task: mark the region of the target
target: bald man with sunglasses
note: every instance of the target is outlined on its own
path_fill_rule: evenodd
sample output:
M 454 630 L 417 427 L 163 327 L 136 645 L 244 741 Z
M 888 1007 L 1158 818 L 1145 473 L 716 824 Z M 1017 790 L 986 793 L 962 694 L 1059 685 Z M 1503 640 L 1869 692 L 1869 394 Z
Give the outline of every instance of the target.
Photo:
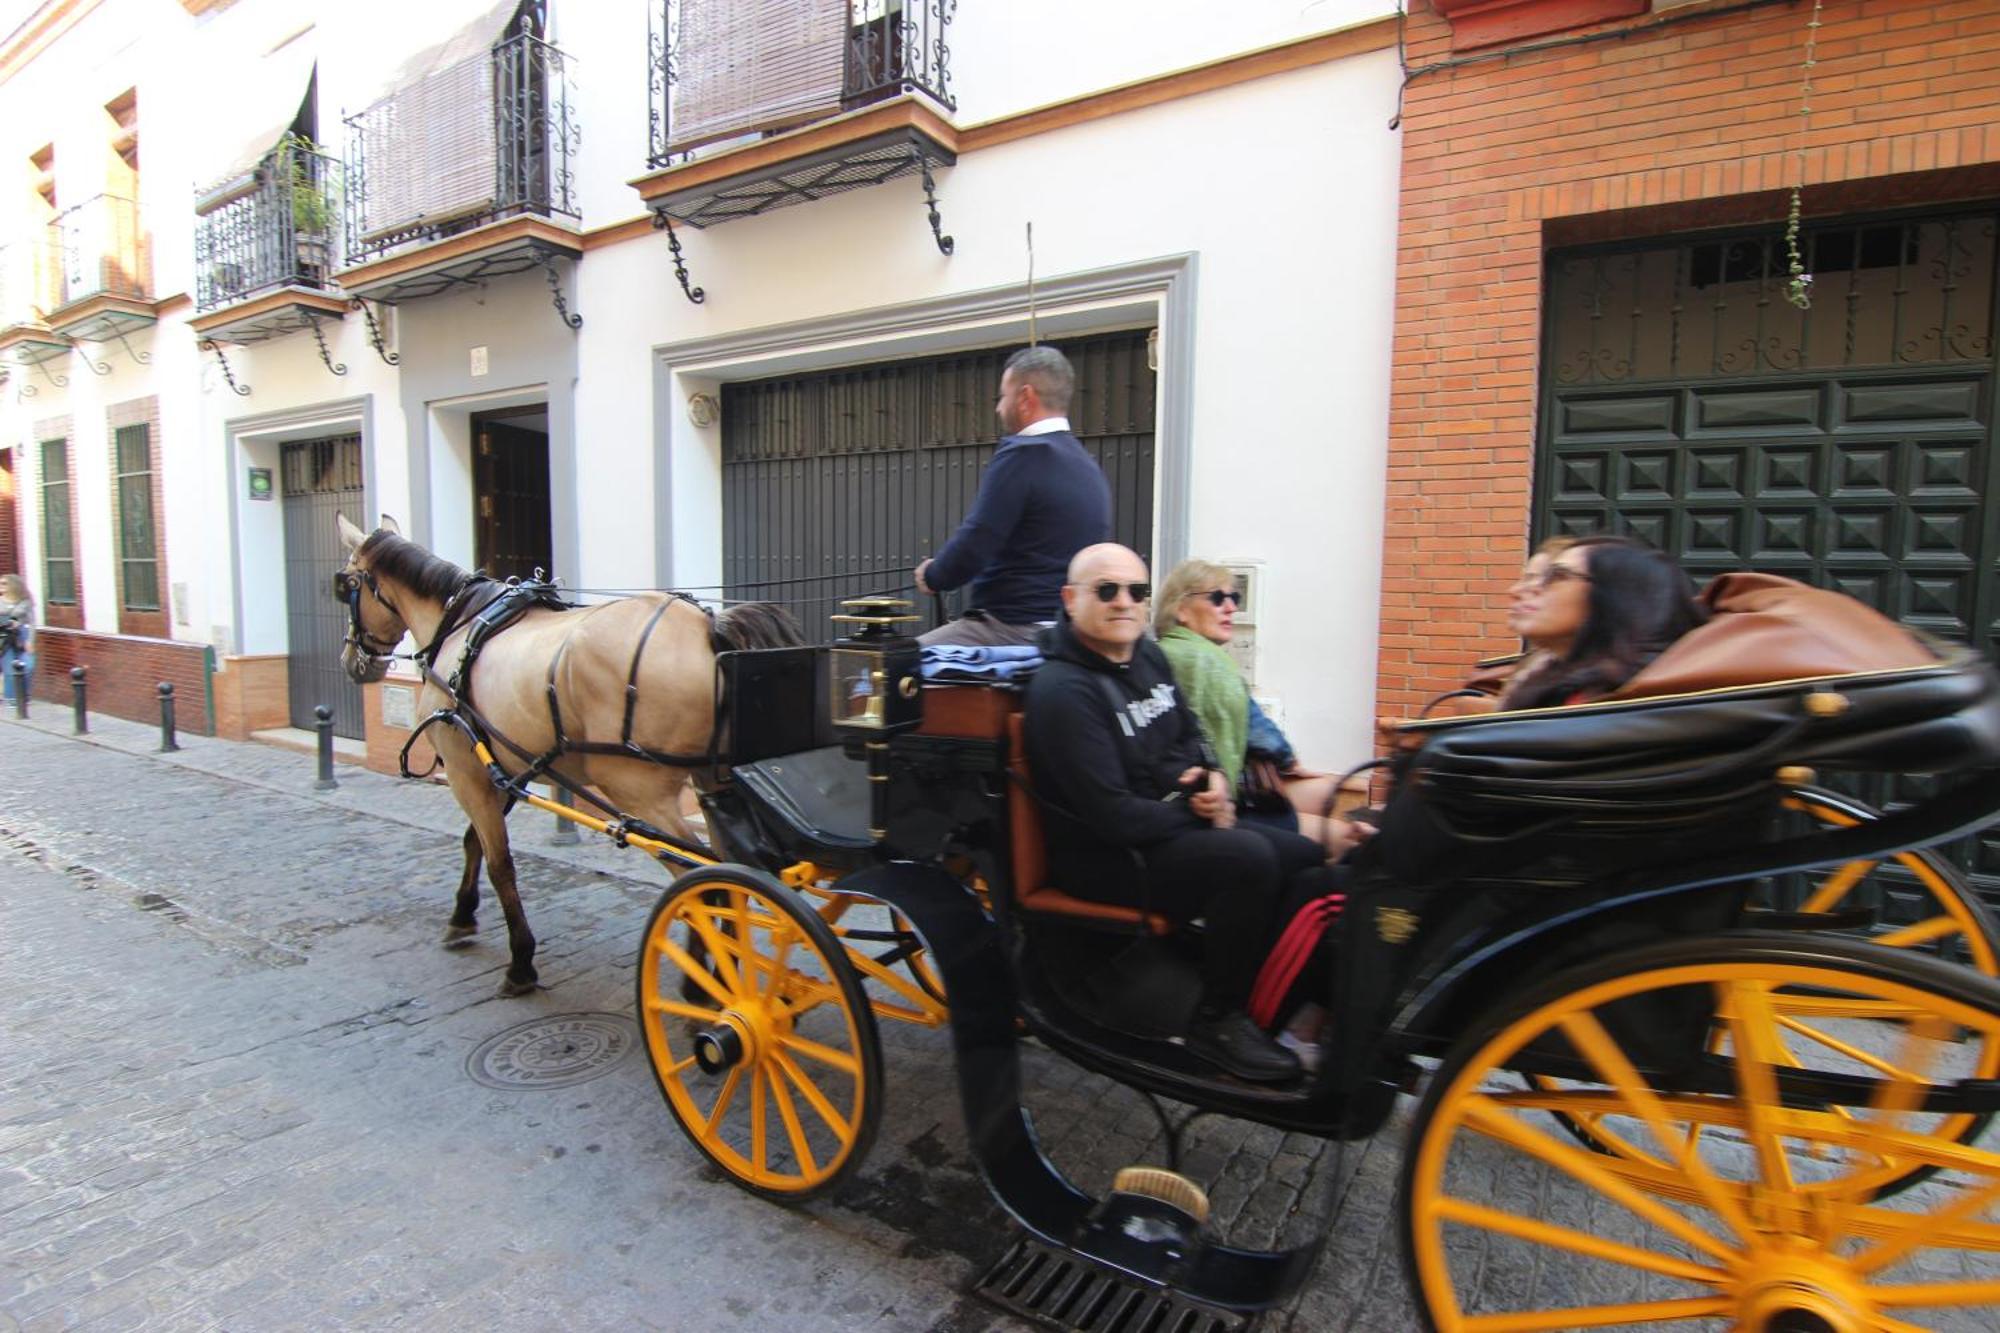
M 1263 1032 L 1244 1012 L 1249 992 L 1272 940 L 1281 898 L 1291 875 L 1320 864 L 1320 850 L 1305 838 L 1285 842 L 1272 830 L 1236 827 L 1227 785 L 1157 643 L 1146 637 L 1151 589 L 1144 561 L 1127 547 L 1106 543 L 1085 548 L 1071 562 L 1061 596 L 1064 616 L 1038 640 L 1047 660 L 1032 679 L 1026 702 L 1025 739 L 1032 776 L 1044 806 L 1049 882 L 1076 897 L 1159 912 L 1180 923 L 1203 919 L 1203 996 L 1186 1043 L 1189 1051 L 1247 1081 L 1283 1082 L 1300 1075 L 1298 1059 Z

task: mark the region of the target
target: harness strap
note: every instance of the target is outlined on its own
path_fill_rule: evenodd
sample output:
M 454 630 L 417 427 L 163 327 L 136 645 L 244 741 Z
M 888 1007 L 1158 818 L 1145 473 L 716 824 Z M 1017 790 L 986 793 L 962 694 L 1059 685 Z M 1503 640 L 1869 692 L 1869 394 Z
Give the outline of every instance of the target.
M 631 746 L 638 690 L 638 679 L 643 653 L 657 625 L 680 595 L 676 594 L 662 600 L 644 626 L 635 646 L 628 672 L 620 740 L 622 745 Z

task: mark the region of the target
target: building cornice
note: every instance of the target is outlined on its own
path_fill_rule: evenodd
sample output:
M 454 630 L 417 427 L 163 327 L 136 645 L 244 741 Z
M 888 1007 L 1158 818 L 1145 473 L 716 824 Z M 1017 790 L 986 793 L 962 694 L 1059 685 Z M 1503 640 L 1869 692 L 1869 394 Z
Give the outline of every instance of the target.
M 45 0 L 41 7 L 13 31 L 0 46 L 0 83 L 4 83 L 18 73 L 57 40 L 96 8 L 102 0 Z

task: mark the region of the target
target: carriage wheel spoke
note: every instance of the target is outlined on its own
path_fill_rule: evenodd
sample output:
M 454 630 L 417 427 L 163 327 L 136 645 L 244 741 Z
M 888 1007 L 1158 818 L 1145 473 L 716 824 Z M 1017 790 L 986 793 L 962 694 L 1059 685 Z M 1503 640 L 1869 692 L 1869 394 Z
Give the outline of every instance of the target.
M 739 996 L 746 993 L 741 965 L 734 942 L 725 942 L 724 933 L 716 930 L 713 922 L 700 912 L 693 912 L 686 917 L 690 926 L 704 944 L 713 960 L 723 985 L 731 996 Z
M 1463 1118 L 1468 1125 L 1562 1171 L 1624 1206 L 1627 1210 L 1724 1264 L 1731 1261 L 1732 1252 L 1724 1243 L 1668 1209 L 1584 1151 L 1558 1143 L 1509 1115 L 1484 1094 L 1467 1097 Z
M 1944 1210 L 1922 1217 L 1912 1217 L 1894 1236 L 1851 1257 L 1849 1262 L 1856 1273 L 1863 1274 L 1880 1271 L 1926 1243 L 1946 1239 L 1955 1225 L 1984 1212 L 1988 1206 L 2000 1200 L 2000 1178 L 1984 1187 L 1967 1191 Z M 1995 1241 L 2000 1241 L 2000 1227 L 1979 1227 L 1991 1234 Z
M 826 1097 L 822 1091 L 798 1066 L 792 1059 L 781 1051 L 773 1051 L 772 1058 L 778 1069 L 793 1082 L 812 1108 L 844 1144 L 852 1137 L 852 1130 L 847 1121 Z
M 1719 1268 L 1694 1263 L 1591 1234 L 1452 1197 L 1441 1199 L 1437 1211 L 1440 1218 L 1534 1243 L 1612 1262 L 1668 1277 L 1714 1285 L 1727 1280 L 1727 1273 Z
M 806 1176 L 817 1174 L 819 1168 L 805 1135 L 790 1094 L 785 1087 L 783 1079 L 771 1078 L 769 1084 L 793 1152 L 799 1164 L 799 1175 Z
M 1780 1105 L 1773 1067 L 1776 1023 L 1768 994 L 1755 983 L 1739 982 L 1725 987 L 1718 985 L 1720 1005 L 1731 1035 L 1733 1055 L 1749 1136 L 1760 1163 L 1762 1178 L 1767 1185 L 1791 1194 L 1797 1186 L 1776 1123 L 1776 1113 Z
M 1874 937 L 1874 942 L 1885 946 L 1907 948 L 1950 936 L 1965 934 L 1965 929 L 1962 923 L 1947 915 L 1942 915 L 1917 922 L 1888 933 Z
M 734 999 L 708 969 L 700 964 L 680 946 L 662 933 L 660 940 L 660 950 L 683 974 L 691 979 L 714 1000 L 720 1008 L 727 1008 Z M 663 998 L 660 1002 L 663 1006 L 668 1003 Z
M 704 1136 L 710 1137 L 714 1136 L 724 1114 L 731 1102 L 740 1080 L 741 1066 L 736 1066 L 730 1070 L 704 1123 Z
M 1913 1077 L 1910 1073 L 1871 1053 L 1832 1036 L 1794 1018 L 1779 1013 L 1776 1020 L 1781 1026 L 1827 1048 L 1896 1079 L 1905 1079 Z
M 860 1062 L 850 1054 L 793 1033 L 788 1033 L 779 1038 L 780 1045 L 786 1049 L 808 1057 L 851 1076 L 858 1077 L 860 1073 Z
M 1892 1307 L 1929 1307 L 1951 1305 L 2000 1305 L 2000 1280 L 1965 1282 L 1871 1287 L 1869 1294 L 1877 1304 Z
M 1818 914 L 1826 912 L 1844 897 L 1873 870 L 1877 863 L 1870 861 L 1848 862 L 1820 885 L 1798 909 L 1800 913 Z M 1843 820 L 1843 824 L 1852 822 Z
M 1466 1316 L 1459 1327 L 1467 1333 L 1559 1333 L 1563 1330 L 1624 1324 L 1663 1323 L 1729 1315 L 1733 1302 L 1713 1297 L 1602 1306 L 1594 1306 L 1507 1314 Z
M 1696 1136 L 1692 1125 L 1676 1130 L 1670 1123 L 1658 1096 L 1593 1014 L 1579 1011 L 1562 1019 L 1562 1031 L 1626 1105 L 1638 1114 L 1662 1149 L 1673 1153 L 1683 1173 L 1690 1180 L 1711 1211 L 1717 1214 L 1740 1239 L 1748 1240 L 1755 1234 L 1750 1219 L 1741 1211 L 1736 1200 L 1708 1168 L 1695 1148 Z
M 754 1170 L 763 1174 L 767 1169 L 767 1131 L 766 1076 L 762 1066 L 753 1067 L 751 1089 L 751 1162 Z
M 701 1022 L 708 1022 L 719 1018 L 722 1010 L 702 1007 L 663 997 L 649 997 L 646 1002 L 647 1011 L 662 1013 L 681 1018 Z

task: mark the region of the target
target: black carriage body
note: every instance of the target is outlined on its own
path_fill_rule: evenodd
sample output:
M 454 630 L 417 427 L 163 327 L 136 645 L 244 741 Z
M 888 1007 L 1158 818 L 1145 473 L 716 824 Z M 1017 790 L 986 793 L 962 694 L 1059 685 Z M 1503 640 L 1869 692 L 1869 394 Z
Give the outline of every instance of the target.
M 1399 762 L 1399 784 L 1380 836 L 1349 861 L 1346 909 L 1331 933 L 1335 1047 L 1322 1073 L 1307 1085 L 1263 1089 L 1212 1073 L 1175 1045 L 1113 1030 L 1066 1000 L 1045 966 L 1047 940 L 1077 926 L 1015 909 L 1006 715 L 1019 707 L 1019 692 L 1004 686 L 925 687 L 926 721 L 887 739 L 885 825 L 868 829 L 869 778 L 861 744 L 746 763 L 713 802 L 719 834 L 735 858 L 777 869 L 803 858 L 853 874 L 840 887 L 886 900 L 924 927 L 923 909 L 950 899 L 1002 943 L 1014 1009 L 1051 1047 L 1130 1086 L 1287 1130 L 1345 1139 L 1372 1135 L 1409 1079 L 1411 1056 L 1439 1056 L 1466 1027 L 1514 994 L 1577 963 L 1676 936 L 1709 934 L 1739 923 L 1750 885 L 1759 877 L 1948 838 L 2000 805 L 2000 686 L 1984 661 L 1960 654 L 1928 668 L 1775 684 L 1666 698 L 1418 723 L 1424 744 Z M 1860 831 L 1776 842 L 1781 767 L 1803 765 L 1964 774 L 1958 796 Z M 1658 1015 L 1656 1050 L 1663 1069 L 1697 1052 L 1708 1014 Z M 756 721 L 778 740 L 826 737 L 824 722 L 799 717 L 788 734 Z M 987 896 L 938 894 L 931 883 L 978 880 Z M 902 901 L 920 881 L 924 903 Z

